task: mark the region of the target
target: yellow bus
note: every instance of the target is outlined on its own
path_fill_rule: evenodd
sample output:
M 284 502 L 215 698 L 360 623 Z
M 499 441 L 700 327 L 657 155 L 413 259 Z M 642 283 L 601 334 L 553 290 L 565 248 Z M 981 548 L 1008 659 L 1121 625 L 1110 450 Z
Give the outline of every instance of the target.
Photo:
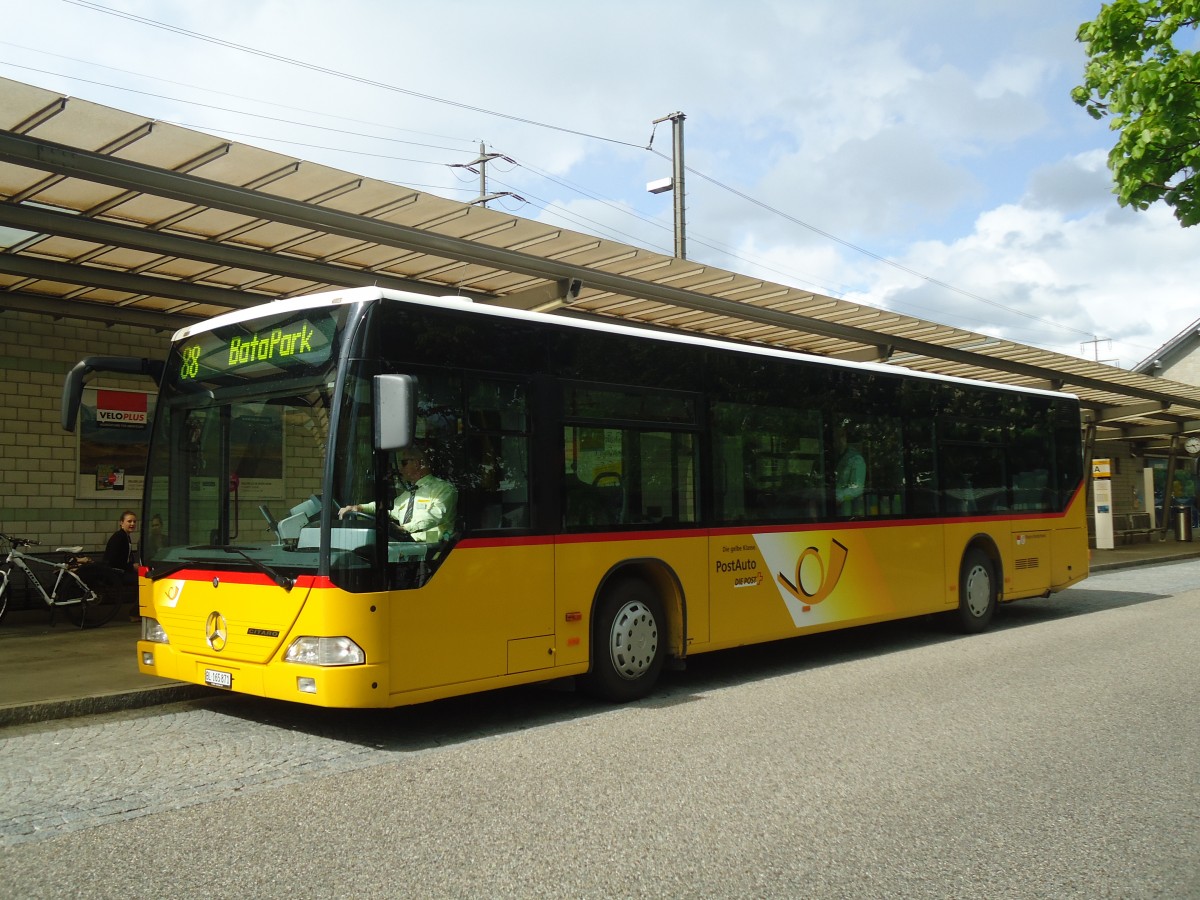
M 665 664 L 678 668 L 693 654 L 936 612 L 966 632 L 987 628 L 999 603 L 1057 592 L 1086 577 L 1088 563 L 1079 407 L 1075 397 L 845 362 L 583 317 L 552 316 L 362 287 L 266 304 L 179 330 L 163 370 L 145 482 L 143 521 L 164 523 L 143 563 L 138 666 L 149 675 L 254 695 L 333 707 L 389 707 L 569 676 L 598 696 L 622 702 L 648 694 Z M 417 497 L 420 510 L 442 516 L 418 532 L 401 521 Z M 423 495 L 416 464 L 441 485 L 442 499 Z M 82 364 L 64 387 L 64 413 L 83 376 Z

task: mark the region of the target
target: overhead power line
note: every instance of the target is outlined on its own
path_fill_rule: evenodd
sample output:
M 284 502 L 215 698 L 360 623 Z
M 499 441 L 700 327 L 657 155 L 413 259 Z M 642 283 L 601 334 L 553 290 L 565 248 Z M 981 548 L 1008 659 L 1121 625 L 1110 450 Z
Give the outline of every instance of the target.
M 498 111 L 417 91 L 263 50 L 102 5 L 91 0 L 62 0 L 73 5 L 292 66 L 392 92 L 469 111 L 602 142 L 648 151 L 664 159 L 668 157 L 648 146 Z M 768 212 L 847 248 L 928 283 L 1008 313 L 1040 324 L 1094 339 L 1094 334 L 1011 307 L 925 274 L 901 263 L 857 245 L 787 213 L 689 166 L 683 166 L 685 170 L 708 183 Z
M 68 3 L 139 23 L 285 64 L 393 92 L 474 112 L 600 141 L 642 149 L 637 144 L 497 111 L 420 92 L 266 51 L 104 6 L 87 0 L 62 0 Z
M 1061 324 L 1003 304 L 930 276 L 896 261 L 859 246 L 774 207 L 756 198 L 703 173 L 687 167 L 688 171 L 711 184 L 771 213 L 848 248 L 905 273 L 921 279 L 929 283 L 1012 314 L 1046 325 L 1051 325 L 1090 338 L 1097 338 L 1092 333 Z M 661 152 L 650 150 L 656 155 L 668 159 Z
M 319 116 L 328 119 L 386 128 L 390 130 L 446 140 L 468 142 L 467 139 L 353 118 L 322 110 L 315 110 L 219 90 L 213 87 L 198 85 L 166 78 L 157 73 L 152 75 L 53 52 L 43 49 L 29 47 L 7 41 L 0 41 L 0 45 L 110 71 L 198 91 L 213 95 Z M 9 66 L 71 79 L 108 88 L 179 102 L 200 105 L 197 101 L 190 101 L 164 95 L 145 92 L 119 85 L 115 85 L 5 61 Z M 267 117 L 234 109 L 213 106 L 209 108 L 263 118 Z M 405 141 L 418 146 L 426 146 L 460 152 L 458 148 L 450 148 L 413 141 Z

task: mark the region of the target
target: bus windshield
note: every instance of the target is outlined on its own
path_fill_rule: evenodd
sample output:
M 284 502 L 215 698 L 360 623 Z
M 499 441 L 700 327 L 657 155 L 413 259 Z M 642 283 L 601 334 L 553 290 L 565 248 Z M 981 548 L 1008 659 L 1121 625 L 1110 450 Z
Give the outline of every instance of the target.
M 229 568 L 256 571 L 281 584 L 318 570 L 324 471 L 336 401 L 336 348 L 350 306 L 261 316 L 177 339 L 165 369 L 147 469 L 142 557 L 153 577 L 183 568 Z

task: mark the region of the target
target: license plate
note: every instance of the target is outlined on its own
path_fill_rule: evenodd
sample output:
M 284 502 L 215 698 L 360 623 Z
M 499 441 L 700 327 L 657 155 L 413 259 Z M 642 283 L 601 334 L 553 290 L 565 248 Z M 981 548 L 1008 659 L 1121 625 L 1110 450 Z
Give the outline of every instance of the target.
M 209 669 L 205 669 L 204 674 L 204 680 L 206 685 L 226 689 L 231 689 L 232 685 L 232 673 Z

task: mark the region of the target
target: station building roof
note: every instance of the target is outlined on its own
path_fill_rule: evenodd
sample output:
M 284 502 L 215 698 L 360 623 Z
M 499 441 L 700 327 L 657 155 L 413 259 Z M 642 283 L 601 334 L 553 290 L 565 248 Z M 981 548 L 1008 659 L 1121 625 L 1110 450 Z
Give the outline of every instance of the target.
M 0 308 L 173 330 L 218 313 L 318 291 L 369 285 L 440 295 L 452 294 L 513 308 L 581 313 L 850 360 L 880 362 L 921 371 L 1073 393 L 1079 397 L 1098 440 L 1132 440 L 1153 448 L 1180 434 L 1200 431 L 1200 388 L 1025 345 L 630 246 L 339 170 L 0 78 Z

